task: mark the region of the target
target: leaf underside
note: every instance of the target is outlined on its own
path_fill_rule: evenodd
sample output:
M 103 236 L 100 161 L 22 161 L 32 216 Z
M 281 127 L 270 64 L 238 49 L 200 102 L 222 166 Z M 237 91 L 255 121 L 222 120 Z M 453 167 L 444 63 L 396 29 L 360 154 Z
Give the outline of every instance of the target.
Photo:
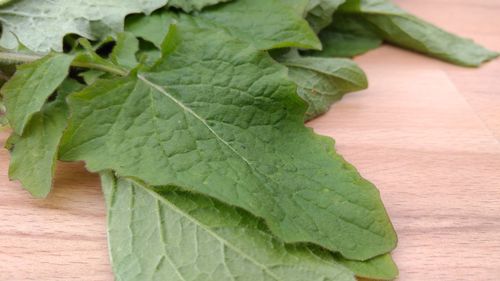
M 232 280 L 275 280 L 298 281 L 308 280 L 355 281 L 353 274 L 335 261 L 331 255 L 315 254 L 304 245 L 287 245 L 273 237 L 263 223 L 249 214 L 236 208 L 225 205 L 201 195 L 178 191 L 170 187 L 153 189 L 125 179 L 116 179 L 109 173 L 102 173 L 101 178 L 108 207 L 108 233 L 110 241 L 110 251 L 117 280 L 127 281 L 144 280 L 200 280 L 209 281 Z

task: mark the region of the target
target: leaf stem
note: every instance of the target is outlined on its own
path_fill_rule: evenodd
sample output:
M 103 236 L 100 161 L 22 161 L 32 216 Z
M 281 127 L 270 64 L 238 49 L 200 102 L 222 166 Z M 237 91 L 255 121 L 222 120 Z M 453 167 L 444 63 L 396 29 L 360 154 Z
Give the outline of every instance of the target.
M 113 74 L 115 74 L 121 76 L 127 76 L 128 72 L 125 70 L 119 67 L 114 67 L 109 65 L 105 65 L 96 63 L 86 62 L 73 61 L 70 66 L 77 67 L 87 68 L 91 69 L 100 70 Z
M 28 54 L 13 52 L 7 52 L 3 51 L 1 52 L 0 53 L 0 63 L 9 64 L 14 64 L 27 63 L 32 62 L 38 59 L 42 58 L 42 56 L 40 55 L 32 54 Z
M 0 54 L 0 63 L 11 64 L 16 64 L 29 63 L 42 58 L 43 55 L 32 54 L 28 54 L 13 52 L 8 52 L 2 51 Z M 70 65 L 74 67 L 79 67 L 91 69 L 100 70 L 121 76 L 127 76 L 129 72 L 119 67 L 112 67 L 114 66 L 90 62 L 84 62 L 75 60 Z

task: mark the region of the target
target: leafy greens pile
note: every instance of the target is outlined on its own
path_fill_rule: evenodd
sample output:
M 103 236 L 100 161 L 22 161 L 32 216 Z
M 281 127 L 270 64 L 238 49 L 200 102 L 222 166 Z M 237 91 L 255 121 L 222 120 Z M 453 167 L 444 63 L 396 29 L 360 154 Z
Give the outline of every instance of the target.
M 476 66 L 498 55 L 474 43 L 446 32 L 407 13 L 389 2 L 381 0 L 99 0 L 19 0 L 1 2 L 0 11 L 2 27 L 0 61 L 4 83 L 1 93 L 11 134 L 6 146 L 11 151 L 10 179 L 19 180 L 34 197 L 44 197 L 50 192 L 56 161 L 85 161 L 88 171 L 100 173 L 108 210 L 108 233 L 112 264 L 117 280 L 355 280 L 355 276 L 389 280 L 397 277 L 397 269 L 389 254 L 398 240 L 376 189 L 335 151 L 332 139 L 316 134 L 303 123 L 322 114 L 345 94 L 366 88 L 367 80 L 362 70 L 349 58 L 377 47 L 384 41 L 460 65 Z

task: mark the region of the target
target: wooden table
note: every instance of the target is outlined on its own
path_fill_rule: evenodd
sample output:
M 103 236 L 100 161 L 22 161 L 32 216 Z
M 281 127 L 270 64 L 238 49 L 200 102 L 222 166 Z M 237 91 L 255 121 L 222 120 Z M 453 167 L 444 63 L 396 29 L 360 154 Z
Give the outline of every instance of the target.
M 381 190 L 382 196 L 399 235 L 399 245 L 394 255 L 401 272 L 399 280 L 409 281 L 446 280 L 500 280 L 500 59 L 477 69 L 467 69 L 453 66 L 412 53 L 387 46 L 355 59 L 368 73 L 371 84 L 368 90 L 350 95 L 334 106 L 328 114 L 310 123 L 317 132 L 336 138 L 338 150 Z M 108 281 L 113 279 L 108 260 L 105 226 L 105 208 L 97 177 L 86 172 L 81 164 L 63 164 L 58 167 L 54 191 L 47 200 L 33 200 L 18 184 L 7 180 L 8 152 L 0 150 L 0 281 L 35 280 L 39 281 L 62 280 Z M 398 2 L 402 7 L 451 31 L 470 37 L 493 49 L 500 50 L 500 0 L 407 0 Z M 0 138 L 3 143 L 7 135 L 2 132 Z

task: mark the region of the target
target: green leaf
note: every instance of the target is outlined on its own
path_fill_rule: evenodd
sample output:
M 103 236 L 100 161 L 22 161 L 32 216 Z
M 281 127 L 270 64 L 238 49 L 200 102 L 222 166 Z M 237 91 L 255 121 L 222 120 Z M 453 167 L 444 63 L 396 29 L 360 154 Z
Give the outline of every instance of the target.
M 364 53 L 379 47 L 382 43 L 382 39 L 372 30 L 370 26 L 362 21 L 357 20 L 355 17 L 351 17 L 340 14 L 335 14 L 334 19 L 334 23 L 320 33 L 319 36 L 324 48 L 320 51 L 309 51 L 305 53 L 316 56 L 329 57 L 353 57 Z
M 131 69 L 137 66 L 138 62 L 135 54 L 139 51 L 139 40 L 131 33 L 125 32 L 123 33 L 119 33 L 117 36 L 116 44 L 112 51 L 110 56 L 112 60 L 115 64 L 120 65 L 126 68 Z
M 143 65 L 151 65 L 159 59 L 161 55 L 160 51 L 161 45 L 168 32 L 170 24 L 175 23 L 177 19 L 173 13 L 164 11 L 160 11 L 148 16 L 140 15 L 134 15 L 127 18 L 125 26 L 126 31 L 139 38 L 139 49 L 137 56 Z
M 0 7 L 0 21 L 2 25 L 2 36 L 0 40 L 0 46 L 9 49 L 14 49 L 21 43 L 34 52 L 62 51 L 62 39 L 67 34 L 73 33 L 91 39 L 99 39 L 123 30 L 123 21 L 126 15 L 134 13 L 148 13 L 165 5 L 168 0 L 39 0 L 18 0 L 8 5 Z
M 244 211 L 220 203 L 207 197 L 185 192 L 175 191 L 168 187 L 155 189 L 121 178 L 116 179 L 109 173 L 102 173 L 101 180 L 107 203 L 108 215 L 108 236 L 110 248 L 110 254 L 116 278 L 121 281 L 164 280 L 195 280 L 214 281 L 239 280 L 243 281 L 266 280 L 300 281 L 309 280 L 355 281 L 354 274 L 334 261 L 330 254 L 319 256 L 303 245 L 286 245 L 271 235 L 262 222 Z
M 447 32 L 404 11 L 395 5 L 385 0 L 351 0 L 341 7 L 342 12 L 353 16 L 370 24 L 375 32 L 385 40 L 396 45 L 435 57 L 446 61 L 465 66 L 477 66 L 484 62 L 492 59 L 498 56 L 497 52 L 490 51 L 468 39 L 462 38 Z
M 345 2 L 345 0 L 310 0 L 307 9 L 307 14 L 306 18 L 309 23 L 315 32 L 319 33 L 318 32 L 331 24 L 332 20 L 333 13 L 336 11 L 339 6 Z
M 296 83 L 298 87 L 297 92 L 309 105 L 306 115 L 306 120 L 312 119 L 326 112 L 332 103 L 342 98 L 343 95 L 350 92 L 357 91 L 367 88 L 368 82 L 364 72 L 351 60 L 346 59 L 287 56 L 278 60 L 289 68 L 289 78 Z
M 393 280 L 398 276 L 399 272 L 397 267 L 392 258 L 390 254 L 386 254 L 371 259 L 363 262 L 348 260 L 344 258 L 340 257 L 336 257 L 336 261 L 340 263 L 348 268 L 355 273 L 356 276 L 365 278 L 381 280 Z
M 33 62 L 19 66 L 14 76 L 4 85 L 0 91 L 4 98 L 5 105 L 7 109 L 7 118 L 14 131 L 19 135 L 22 135 L 25 127 L 34 113 L 39 112 L 47 99 L 57 88 L 64 80 L 68 74 L 70 65 L 73 59 L 73 56 L 62 54 L 52 54 Z
M 125 30 L 133 34 L 138 37 L 153 43 L 156 47 L 161 48 L 161 44 L 168 33 L 170 25 L 178 21 L 178 17 L 173 12 L 165 11 L 158 11 L 148 16 L 140 15 L 133 15 L 127 18 L 125 26 Z
M 363 260 L 388 252 L 396 246 L 396 236 L 375 187 L 359 175 L 355 169 L 334 152 L 332 139 L 318 136 L 303 125 L 305 103 L 297 96 L 294 84 L 287 80 L 286 68 L 278 64 L 265 52 L 258 51 L 250 45 L 231 37 L 222 31 L 179 28 L 185 32 L 177 32 L 173 27 L 164 43 L 163 56 L 149 72 L 109 81 L 101 81 L 68 98 L 72 112 L 72 117 L 61 148 L 61 159 L 71 161 L 84 160 L 91 171 L 114 170 L 121 176 L 140 179 L 153 186 L 174 185 L 211 196 L 229 204 L 241 207 L 266 220 L 272 231 L 286 242 L 312 242 L 341 253 L 348 258 Z
M 220 3 L 232 1 L 233 0 L 169 0 L 168 2 L 169 6 L 180 8 L 185 11 L 187 12 L 198 11 L 202 10 L 204 7 L 217 4 Z
M 297 47 L 309 49 L 321 49 L 321 43 L 314 32 L 308 24 L 296 10 L 295 6 L 282 0 L 239 0 L 232 2 L 215 6 L 193 16 L 165 11 L 161 11 L 146 17 L 137 16 L 127 21 L 127 31 L 134 33 L 138 37 L 144 38 L 159 47 L 168 31 L 169 25 L 173 22 L 199 27 L 217 29 L 223 29 L 235 37 L 251 43 L 256 47 L 263 50 L 288 47 Z
M 22 136 L 13 133 L 7 142 L 7 147 L 11 152 L 11 157 L 9 169 L 9 178 L 12 180 L 19 180 L 26 189 L 35 197 L 45 197 L 51 190 L 52 182 L 60 139 L 67 124 L 68 110 L 64 99 L 68 94 L 81 88 L 81 85 L 74 81 L 68 80 L 62 84 L 58 96 L 56 100 L 45 105 L 41 111 L 33 115 Z

